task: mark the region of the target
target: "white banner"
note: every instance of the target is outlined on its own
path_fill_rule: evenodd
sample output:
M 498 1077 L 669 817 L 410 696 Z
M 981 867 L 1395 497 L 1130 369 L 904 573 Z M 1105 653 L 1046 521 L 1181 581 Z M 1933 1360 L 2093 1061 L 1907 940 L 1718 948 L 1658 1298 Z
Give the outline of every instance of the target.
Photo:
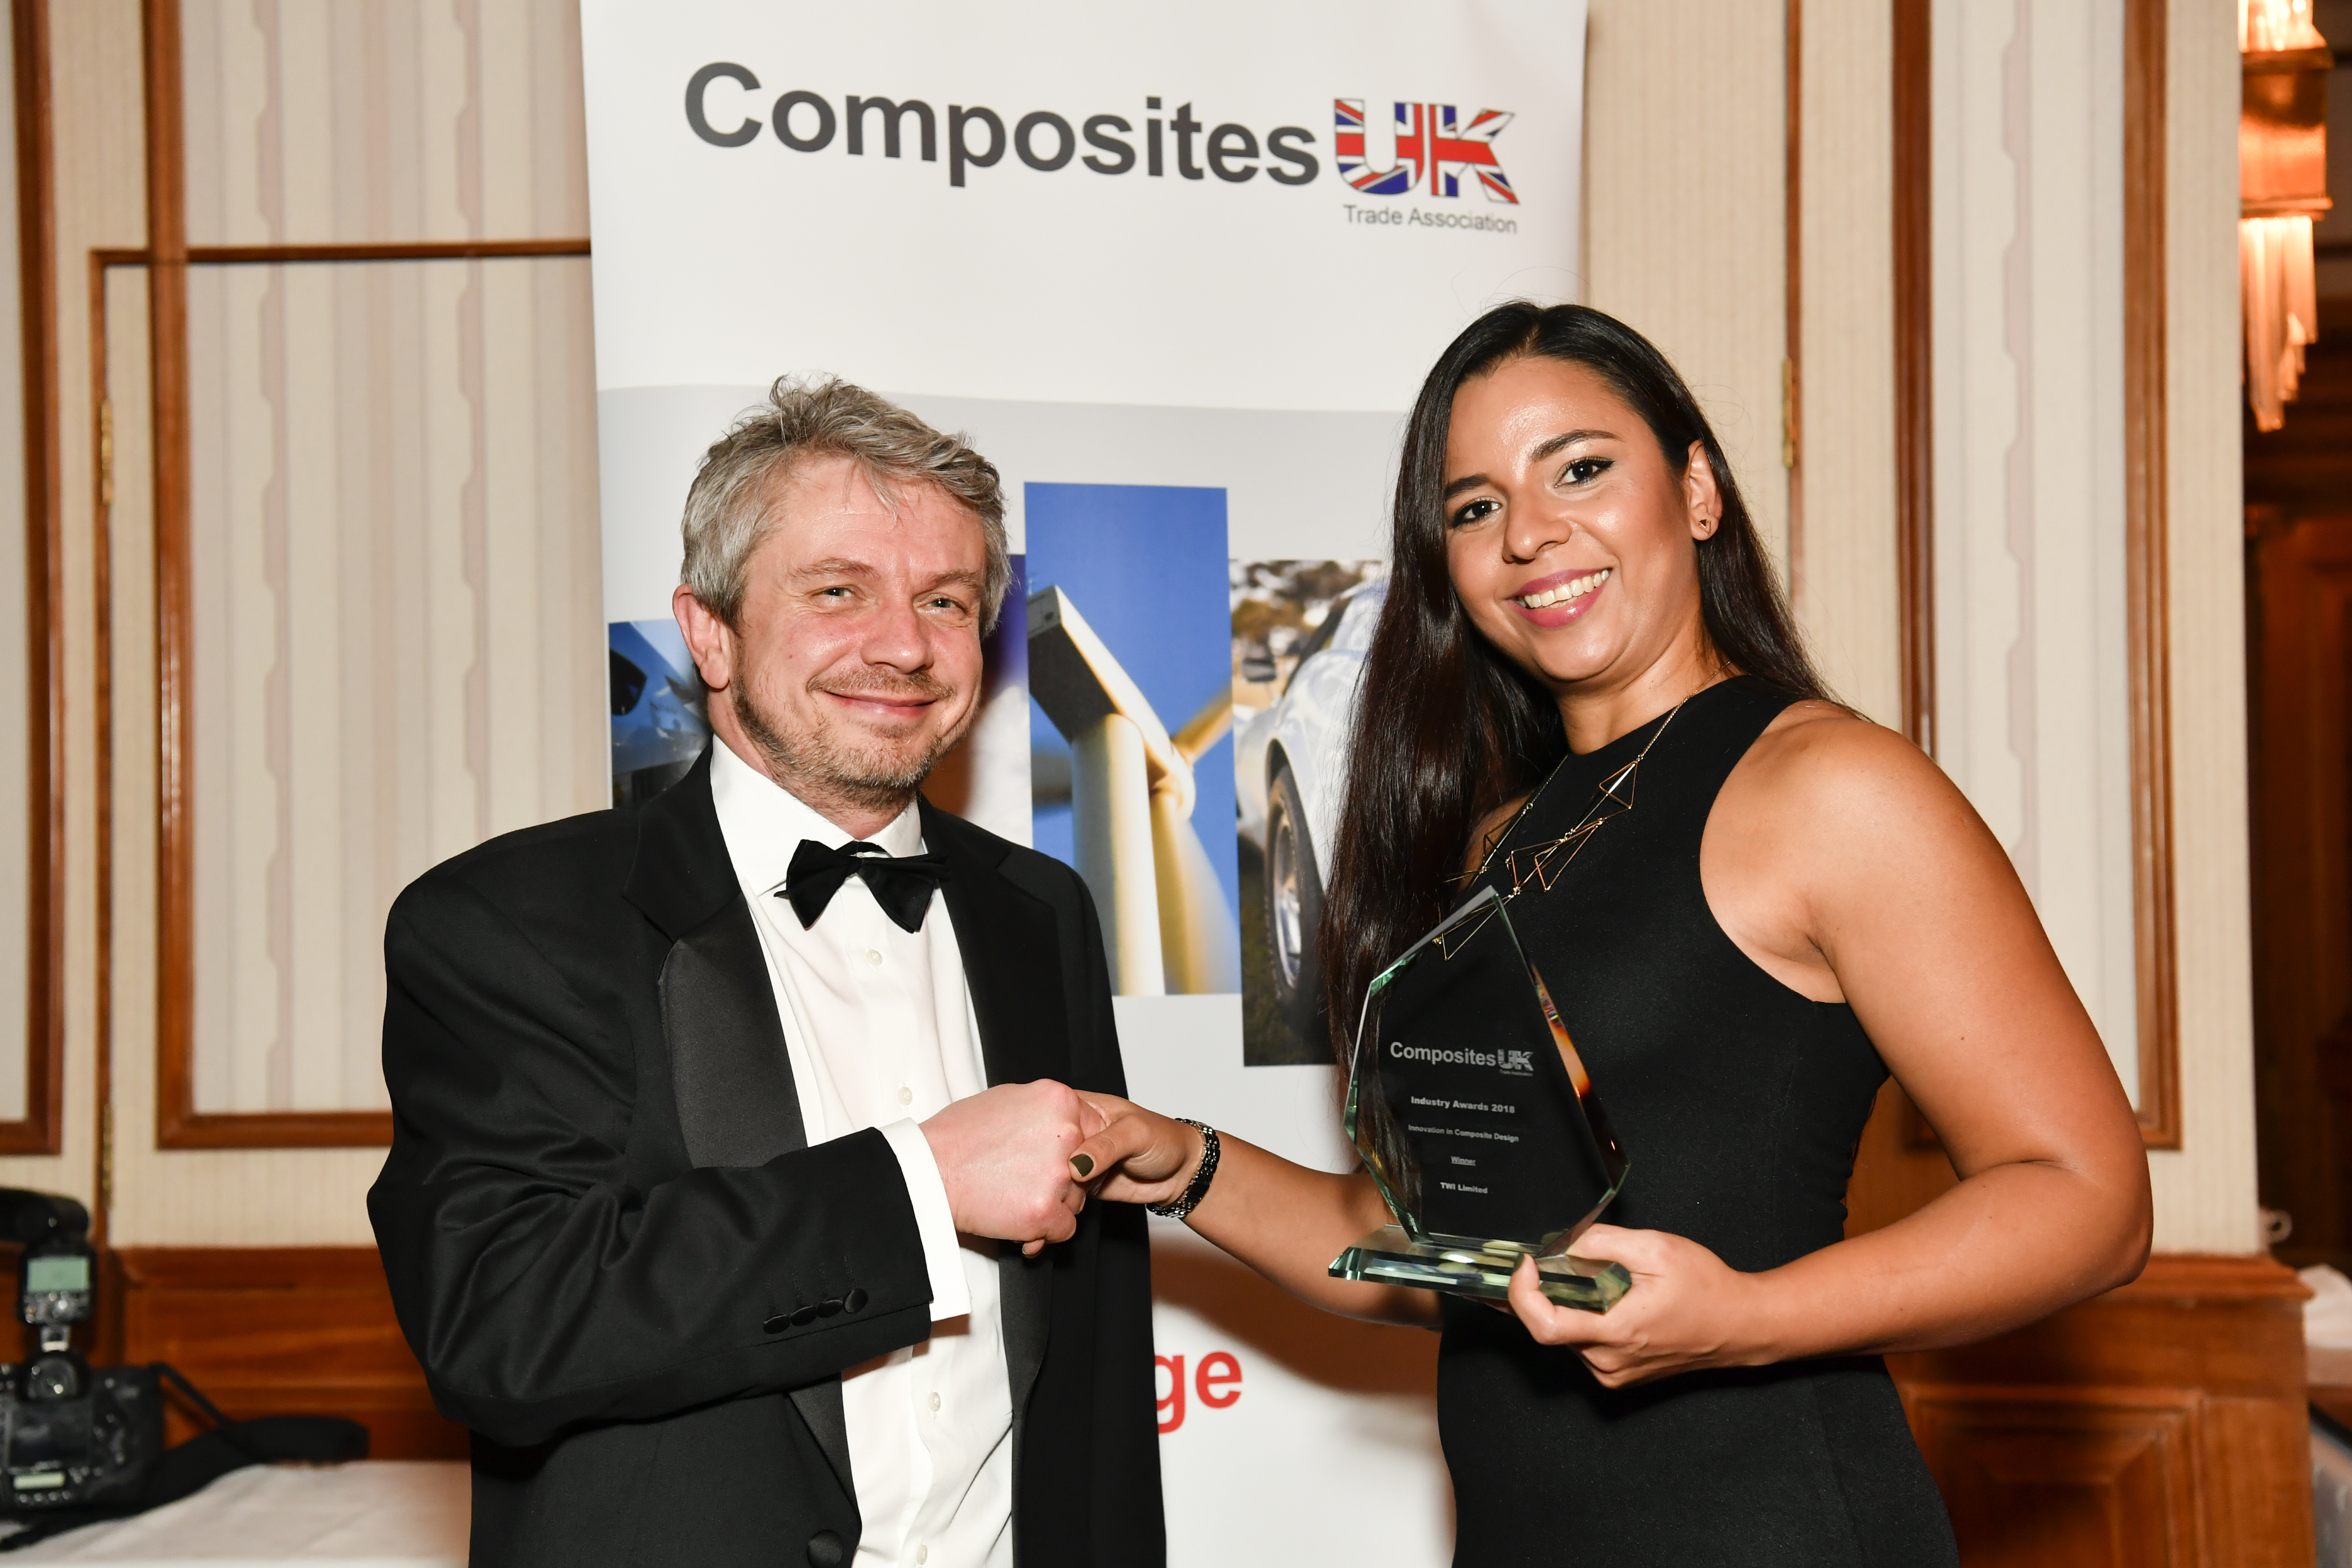
M 1302 961 L 1361 634 L 1376 607 L 1402 417 L 1439 350 L 1493 302 L 1576 298 L 1584 5 L 1572 0 L 1370 0 L 1120 8 L 1061 0 L 986 8 L 921 0 L 838 5 L 772 0 L 583 1 L 607 616 L 613 628 L 615 797 L 629 798 L 673 778 L 707 734 L 684 648 L 667 625 L 682 500 L 701 450 L 779 374 L 827 371 L 877 389 L 968 438 L 1003 469 L 1021 577 L 994 638 L 984 716 L 932 794 L 988 827 L 1077 863 L 1105 909 L 1133 1093 L 1328 1170 L 1350 1168 L 1327 1057 L 1302 1010 Z M 1155 1223 L 1156 1318 L 1171 1562 L 1182 1565 L 1319 1562 L 1339 1531 L 1388 1563 L 1437 1565 L 1451 1558 L 1451 1501 L 1434 1432 L 1435 1336 L 1318 1316 L 1171 1226 Z M 1154 800 L 1109 799 L 1067 691 L 1101 690 L 1146 741 Z

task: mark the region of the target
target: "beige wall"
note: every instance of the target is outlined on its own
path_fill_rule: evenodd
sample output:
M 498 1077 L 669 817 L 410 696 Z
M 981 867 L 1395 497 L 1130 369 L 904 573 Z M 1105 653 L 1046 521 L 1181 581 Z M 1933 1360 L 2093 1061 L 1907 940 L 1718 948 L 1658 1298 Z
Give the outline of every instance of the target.
M 1778 555 L 1786 555 L 1787 477 L 1781 463 L 1781 368 L 1786 353 L 1784 26 L 1780 7 L 1766 0 L 1592 0 L 1588 36 L 1583 301 L 1619 317 L 1649 336 L 1679 369 L 1717 431 L 1755 520 Z
M 1892 6 L 1888 0 L 1805 0 L 1801 30 L 1800 309 L 1801 540 L 1793 581 L 1795 605 L 1826 679 L 1843 699 L 1882 724 L 1901 728 L 1900 611 L 1896 573 L 1891 89 Z
M 2239 303 L 2236 265 L 2238 70 L 2231 0 L 2170 0 L 2168 260 L 2169 303 L 2168 375 L 2173 782 L 2183 1148 L 2150 1155 L 2158 1213 L 2156 1245 L 2161 1250 L 2249 1253 L 2262 1249 L 2255 1181 L 2245 729 Z

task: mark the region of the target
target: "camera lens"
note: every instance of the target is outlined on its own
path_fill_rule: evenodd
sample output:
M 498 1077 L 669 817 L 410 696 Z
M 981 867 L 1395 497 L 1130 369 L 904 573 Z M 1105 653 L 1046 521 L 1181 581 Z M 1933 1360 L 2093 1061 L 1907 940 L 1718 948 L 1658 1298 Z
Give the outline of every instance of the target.
M 82 1379 L 72 1359 L 63 1355 L 45 1355 L 31 1363 L 25 1373 L 25 1395 L 28 1401 L 61 1401 L 74 1398 L 82 1392 Z

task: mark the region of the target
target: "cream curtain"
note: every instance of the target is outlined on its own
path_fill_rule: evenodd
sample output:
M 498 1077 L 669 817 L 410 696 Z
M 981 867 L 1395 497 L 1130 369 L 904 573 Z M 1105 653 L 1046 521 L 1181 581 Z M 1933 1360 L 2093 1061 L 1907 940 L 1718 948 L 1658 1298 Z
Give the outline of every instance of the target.
M 581 258 L 193 265 L 189 272 L 195 1110 L 204 1112 L 380 1109 L 383 919 L 398 889 L 429 866 L 495 833 L 599 805 L 608 795 L 588 264 Z M 319 0 L 191 0 L 185 9 L 189 233 L 192 245 L 358 244 L 585 236 L 575 10 L 560 0 L 327 5 Z

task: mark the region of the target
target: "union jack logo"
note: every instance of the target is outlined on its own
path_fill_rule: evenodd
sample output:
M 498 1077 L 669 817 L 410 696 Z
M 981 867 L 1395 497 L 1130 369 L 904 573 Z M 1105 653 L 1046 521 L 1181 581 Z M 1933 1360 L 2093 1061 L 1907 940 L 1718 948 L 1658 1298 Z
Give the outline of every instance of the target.
M 1400 101 L 1393 103 L 1395 164 L 1384 169 L 1371 167 L 1367 159 L 1365 100 L 1335 98 L 1335 154 L 1339 174 L 1351 188 L 1371 195 L 1402 195 L 1424 187 L 1430 195 L 1458 197 L 1465 174 L 1474 178 L 1491 202 L 1517 205 L 1518 199 L 1494 151 L 1493 141 L 1514 118 L 1507 111 L 1482 110 L 1463 126 L 1456 106 Z

